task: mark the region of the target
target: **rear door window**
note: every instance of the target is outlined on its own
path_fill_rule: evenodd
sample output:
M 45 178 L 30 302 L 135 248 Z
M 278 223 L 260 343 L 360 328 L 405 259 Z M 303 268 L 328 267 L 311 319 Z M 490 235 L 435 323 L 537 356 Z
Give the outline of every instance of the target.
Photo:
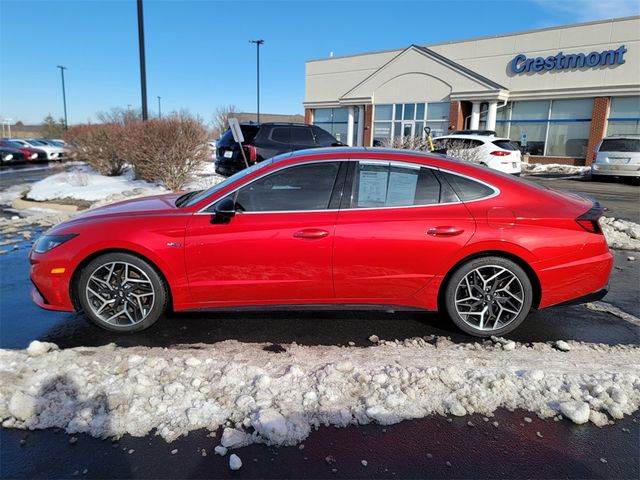
M 448 186 L 443 187 L 431 169 L 417 165 L 374 161 L 361 161 L 356 164 L 351 191 L 351 208 L 375 208 L 429 205 L 458 200 Z
M 329 133 L 323 129 L 319 127 L 313 127 L 313 131 L 317 145 L 323 147 L 328 147 L 332 146 L 337 143 L 338 143 L 336 139 Z
M 291 145 L 298 147 L 302 146 L 305 147 L 315 147 L 315 140 L 310 128 L 302 126 L 292 126 L 290 132 L 290 141 Z
M 604 139 L 600 147 L 599 151 L 604 152 L 634 152 L 636 153 L 640 152 L 640 139 L 624 138 L 617 139 Z

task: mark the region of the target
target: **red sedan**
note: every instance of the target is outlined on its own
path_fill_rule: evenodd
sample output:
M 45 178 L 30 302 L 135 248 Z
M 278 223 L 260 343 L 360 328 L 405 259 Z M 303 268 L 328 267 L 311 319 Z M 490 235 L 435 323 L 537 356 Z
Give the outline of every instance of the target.
M 244 306 L 305 305 L 370 305 L 399 306 L 445 312 L 461 330 L 476 336 L 502 335 L 515 329 L 532 309 L 603 298 L 614 261 L 598 223 L 603 210 L 599 203 L 575 194 L 558 192 L 479 166 L 439 156 L 399 150 L 334 148 L 302 151 L 275 157 L 240 172 L 206 191 L 141 198 L 91 210 L 49 230 L 38 240 L 30 254 L 34 301 L 43 308 L 64 311 L 81 310 L 98 325 L 109 330 L 133 332 L 149 327 L 168 309 L 176 311 Z

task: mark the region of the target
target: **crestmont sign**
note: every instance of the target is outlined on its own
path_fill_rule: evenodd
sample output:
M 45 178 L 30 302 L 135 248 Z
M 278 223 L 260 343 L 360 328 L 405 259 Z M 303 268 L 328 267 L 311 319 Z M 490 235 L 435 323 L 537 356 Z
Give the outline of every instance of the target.
M 600 52 L 595 51 L 588 53 L 576 53 L 566 54 L 560 52 L 553 56 L 541 57 L 528 57 L 523 54 L 519 54 L 514 57 L 510 64 L 511 70 L 514 74 L 520 74 L 530 72 L 540 72 L 556 70 L 576 69 L 585 68 L 594 68 L 600 66 L 618 65 L 625 63 L 624 55 L 627 51 L 626 46 L 622 45 L 614 50 L 607 50 Z

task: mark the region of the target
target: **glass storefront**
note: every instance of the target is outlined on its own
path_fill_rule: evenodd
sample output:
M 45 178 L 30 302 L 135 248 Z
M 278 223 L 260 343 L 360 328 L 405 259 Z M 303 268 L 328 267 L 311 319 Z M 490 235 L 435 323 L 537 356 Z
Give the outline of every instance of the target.
M 496 123 L 496 133 L 509 138 L 518 146 L 522 152 L 532 155 L 565 156 L 580 158 L 585 158 L 591 123 L 593 101 L 592 97 L 584 99 L 552 100 L 512 102 L 498 111 Z
M 608 120 L 607 135 L 640 134 L 640 96 L 629 96 L 627 97 L 612 97 L 611 101 Z
M 348 125 L 348 108 L 319 108 L 314 110 L 314 124 L 322 128 L 334 136 L 339 141 L 347 145 Z M 358 120 L 358 110 L 356 106 L 354 114 L 354 133 L 353 137 L 354 141 L 354 145 L 357 144 Z
M 429 127 L 432 137 L 446 134 L 448 130 L 449 102 L 433 102 L 427 103 L 387 104 L 375 105 L 374 110 L 373 135 L 373 146 L 382 146 L 392 138 L 401 137 L 426 136 L 425 127 Z

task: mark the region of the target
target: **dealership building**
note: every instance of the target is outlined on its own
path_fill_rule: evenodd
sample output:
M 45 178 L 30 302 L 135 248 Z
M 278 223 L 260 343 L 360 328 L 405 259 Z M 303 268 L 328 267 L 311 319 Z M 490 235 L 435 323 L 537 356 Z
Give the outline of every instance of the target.
M 508 137 L 530 156 L 530 162 L 588 165 L 599 142 L 606 135 L 640 133 L 640 17 L 628 17 L 465 40 L 425 45 L 414 44 L 406 48 L 307 61 L 305 76 L 305 121 L 321 126 L 348 145 L 383 145 L 395 137 L 424 135 L 425 127 L 429 127 L 433 136 L 464 129 L 495 130 L 497 135 Z

